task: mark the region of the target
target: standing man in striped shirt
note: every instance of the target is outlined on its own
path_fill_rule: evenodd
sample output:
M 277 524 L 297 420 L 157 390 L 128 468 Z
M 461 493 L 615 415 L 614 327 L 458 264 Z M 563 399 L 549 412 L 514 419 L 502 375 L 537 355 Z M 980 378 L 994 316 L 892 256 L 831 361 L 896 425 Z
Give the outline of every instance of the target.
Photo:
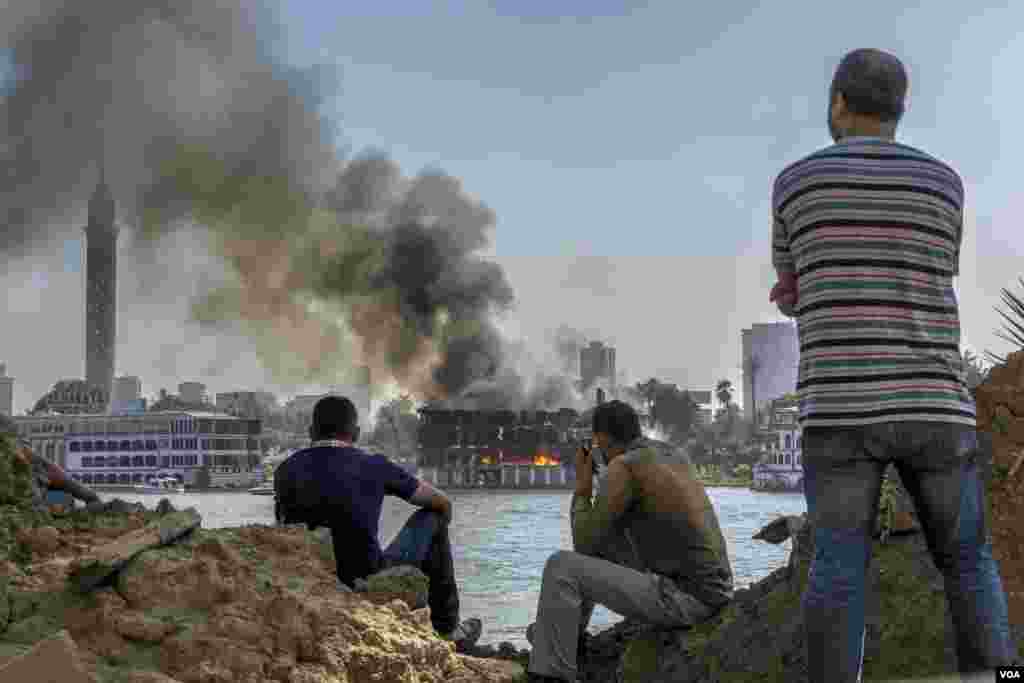
M 798 389 L 803 436 L 804 488 L 816 549 L 802 606 L 807 630 L 809 680 L 813 683 L 852 683 L 860 679 L 865 631 L 865 583 L 883 472 L 892 462 L 914 501 L 934 561 L 944 575 L 947 600 L 953 619 L 960 672 L 973 674 L 1013 662 L 1005 595 L 986 529 L 984 487 L 979 475 L 975 409 L 966 385 L 953 277 L 957 276 L 963 225 L 964 190 L 957 172 L 932 156 L 893 140 L 909 84 L 904 67 L 894 55 L 863 48 L 847 54 L 838 67 L 829 92 L 828 126 L 836 143 L 782 170 L 773 187 L 773 262 L 780 279 L 771 296 L 783 313 L 797 319 L 800 344 Z

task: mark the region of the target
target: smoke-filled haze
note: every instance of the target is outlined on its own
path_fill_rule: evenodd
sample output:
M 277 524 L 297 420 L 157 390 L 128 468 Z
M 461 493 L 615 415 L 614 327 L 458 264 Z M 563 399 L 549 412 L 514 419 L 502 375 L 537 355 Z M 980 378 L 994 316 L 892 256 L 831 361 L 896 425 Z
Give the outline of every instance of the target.
M 0 256 L 7 264 L 23 264 L 70 236 L 102 163 L 119 204 L 127 251 L 121 259 L 119 315 L 121 332 L 142 320 L 170 323 L 181 331 L 130 339 L 151 352 L 127 351 L 166 377 L 216 377 L 250 345 L 272 383 L 282 387 L 350 381 L 352 366 L 368 364 L 376 384 L 395 386 L 421 399 L 460 400 L 501 408 L 558 407 L 575 400 L 570 381 L 506 341 L 494 321 L 512 308 L 516 296 L 501 267 L 481 257 L 495 226 L 495 212 L 465 191 L 460 180 L 435 169 L 406 176 L 395 162 L 373 151 L 343 159 L 331 134 L 337 125 L 320 110 L 321 96 L 336 84 L 276 61 L 269 46 L 276 32 L 267 12 L 254 12 L 246 3 L 145 1 L 138 3 L 44 3 L 38 12 L 9 10 L 0 16 L 12 66 L 2 107 L 7 145 L 3 148 L 0 193 L 7 227 L 0 242 Z

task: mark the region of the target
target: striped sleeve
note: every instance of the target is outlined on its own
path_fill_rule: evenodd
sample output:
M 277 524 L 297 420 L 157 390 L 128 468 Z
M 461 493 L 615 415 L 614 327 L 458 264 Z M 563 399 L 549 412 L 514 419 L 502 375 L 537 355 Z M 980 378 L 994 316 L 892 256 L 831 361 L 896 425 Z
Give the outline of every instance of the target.
M 773 191 L 772 206 L 772 263 L 778 273 L 795 273 L 795 263 L 790 250 L 789 234 L 785 223 L 777 210 L 777 205 Z
M 960 260 L 964 226 L 963 215 L 963 210 L 961 205 L 957 218 L 957 226 L 955 247 L 953 255 L 952 274 L 955 278 L 960 275 Z

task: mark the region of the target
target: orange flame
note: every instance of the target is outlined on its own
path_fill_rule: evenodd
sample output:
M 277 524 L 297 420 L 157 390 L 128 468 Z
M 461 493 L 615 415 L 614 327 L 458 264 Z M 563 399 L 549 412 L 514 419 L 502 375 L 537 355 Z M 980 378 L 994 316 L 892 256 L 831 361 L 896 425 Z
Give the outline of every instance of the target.
M 538 466 L 557 466 L 560 462 L 550 457 L 550 455 L 544 452 L 538 452 L 533 459 L 533 465 Z

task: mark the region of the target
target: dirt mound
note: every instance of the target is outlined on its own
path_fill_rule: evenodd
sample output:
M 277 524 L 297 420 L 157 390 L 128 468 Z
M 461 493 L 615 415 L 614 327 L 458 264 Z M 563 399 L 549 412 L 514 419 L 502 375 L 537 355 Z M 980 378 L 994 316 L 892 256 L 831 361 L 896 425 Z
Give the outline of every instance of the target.
M 986 380 L 977 390 L 978 428 L 991 436 L 993 454 L 988 493 L 991 513 L 990 520 L 995 555 L 999 563 L 1009 602 L 1010 622 L 1016 624 L 1024 623 L 1024 525 L 1021 521 L 1021 515 L 1024 510 L 1024 351 L 1009 354 L 1006 364 L 993 368 Z
M 414 610 L 403 600 L 382 601 L 380 595 L 343 591 L 333 572 L 333 559 L 317 537 L 301 529 L 259 526 L 212 530 L 197 529 L 183 540 L 138 554 L 106 585 L 82 594 L 69 579 L 78 565 L 114 540 L 160 519 L 156 511 L 78 512 L 52 515 L 9 506 L 0 515 L 0 528 L 17 529 L 10 537 L 16 561 L 0 562 L 0 667 L 21 656 L 22 668 L 44 658 L 29 651 L 35 646 L 53 648 L 58 640 L 96 681 L 154 681 L 188 683 L 310 683 L 378 681 L 382 683 L 481 682 L 516 681 L 523 669 L 506 662 L 482 660 L 456 655 L 451 644 L 434 636 L 427 609 Z

